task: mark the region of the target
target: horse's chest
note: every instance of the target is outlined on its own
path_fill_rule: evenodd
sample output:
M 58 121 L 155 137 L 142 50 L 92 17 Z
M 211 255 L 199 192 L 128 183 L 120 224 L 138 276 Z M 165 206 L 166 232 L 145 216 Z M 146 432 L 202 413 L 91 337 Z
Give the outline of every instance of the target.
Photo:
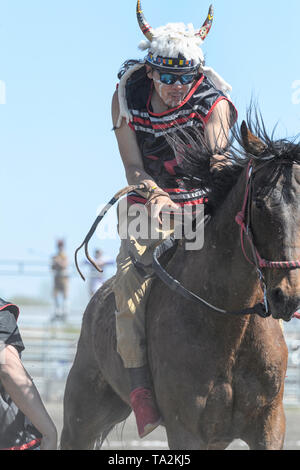
M 217 414 L 219 423 L 226 421 L 227 425 L 231 422 L 238 426 L 238 421 L 244 422 L 245 416 L 252 414 L 259 414 L 262 408 L 272 403 L 278 396 L 282 389 L 283 381 L 282 369 L 276 363 L 265 361 L 256 360 L 255 362 L 242 362 L 239 366 L 233 367 L 224 374 L 220 374 L 217 380 L 211 382 L 210 388 L 206 398 L 202 403 L 204 415 L 212 417 L 211 415 Z
M 258 409 L 271 403 L 276 398 L 282 387 L 283 381 L 281 372 L 275 368 L 271 367 L 257 370 L 242 370 L 237 373 L 234 382 L 234 391 L 236 407 L 240 409 L 241 405 L 243 408 L 248 407 Z

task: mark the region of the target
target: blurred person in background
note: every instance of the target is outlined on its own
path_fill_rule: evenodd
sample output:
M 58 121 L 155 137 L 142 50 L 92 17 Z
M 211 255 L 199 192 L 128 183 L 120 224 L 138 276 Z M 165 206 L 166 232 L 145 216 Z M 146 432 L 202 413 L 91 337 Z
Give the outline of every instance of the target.
M 96 292 L 103 284 L 105 282 L 104 273 L 97 271 L 93 265 L 88 262 L 90 268 L 89 279 L 89 295 L 92 297 Z M 100 249 L 96 249 L 94 253 L 94 261 L 99 268 L 103 270 L 106 266 L 111 265 L 115 263 L 114 259 L 106 256 L 103 253 Z
M 56 428 L 43 403 L 38 391 L 29 375 L 23 365 L 21 359 L 21 353 L 25 348 L 17 325 L 17 321 L 19 314 L 19 310 L 17 306 L 0 299 L 0 450 L 57 450 L 57 433 Z
M 57 240 L 57 253 L 52 257 L 51 264 L 51 268 L 54 275 L 54 279 L 53 280 L 54 284 L 53 288 L 54 304 L 54 315 L 51 320 L 60 320 L 64 321 L 66 320 L 69 308 L 69 275 L 68 271 L 69 263 L 68 258 L 65 252 L 65 244 L 63 240 Z

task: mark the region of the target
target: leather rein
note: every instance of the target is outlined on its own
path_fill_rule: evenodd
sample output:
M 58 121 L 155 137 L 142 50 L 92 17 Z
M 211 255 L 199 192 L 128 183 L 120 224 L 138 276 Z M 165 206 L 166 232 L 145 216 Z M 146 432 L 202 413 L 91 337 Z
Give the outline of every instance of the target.
M 267 288 L 265 278 L 262 272 L 262 268 L 277 269 L 300 269 L 300 260 L 292 261 L 268 261 L 261 257 L 255 246 L 251 226 L 251 196 L 253 176 L 262 166 L 258 167 L 254 172 L 253 167 L 253 163 L 251 160 L 247 168 L 246 181 L 246 185 L 242 208 L 235 218 L 236 223 L 240 226 L 240 231 L 241 245 L 244 256 L 248 262 L 255 266 L 259 279 L 263 293 L 263 301 L 252 307 L 236 311 L 228 311 L 218 308 L 192 292 L 185 288 L 176 280 L 169 275 L 159 262 L 159 258 L 177 242 L 172 238 L 163 242 L 155 249 L 153 259 L 153 267 L 156 274 L 168 287 L 186 298 L 195 302 L 203 304 L 217 312 L 224 314 L 228 314 L 240 316 L 252 314 L 256 314 L 263 318 L 268 318 L 271 314 L 267 299 Z M 250 244 L 253 258 L 253 261 L 250 260 L 246 253 L 244 241 L 245 236 Z M 300 315 L 295 313 L 295 317 L 300 319 Z
M 240 316 L 251 315 L 255 314 L 263 318 L 271 317 L 271 313 L 268 306 L 266 281 L 261 269 L 265 268 L 276 269 L 296 269 L 300 268 L 300 260 L 294 261 L 268 261 L 262 258 L 255 246 L 251 228 L 251 195 L 253 176 L 262 166 L 253 170 L 253 164 L 250 160 L 247 171 L 245 192 L 241 211 L 236 215 L 235 220 L 240 227 L 241 248 L 247 261 L 256 267 L 257 272 L 263 293 L 263 301 L 256 304 L 255 306 L 235 311 L 228 311 L 217 307 L 211 304 L 204 299 L 182 286 L 180 282 L 173 278 L 164 268 L 159 261 L 160 257 L 179 244 L 172 236 L 165 240 L 155 248 L 153 255 L 153 261 L 151 266 L 141 265 L 132 258 L 133 263 L 138 270 L 145 276 L 145 269 L 152 267 L 157 277 L 163 281 L 169 288 L 187 299 L 195 302 L 203 304 L 218 313 Z M 109 202 L 103 209 L 96 219 L 81 245 L 75 250 L 75 264 L 78 271 L 83 280 L 85 279 L 79 268 L 77 257 L 79 251 L 84 245 L 86 257 L 99 272 L 103 272 L 88 254 L 88 244 L 97 227 L 110 208 L 121 198 L 133 190 L 149 191 L 149 188 L 143 184 L 140 185 L 129 186 L 119 191 Z M 250 245 L 253 257 L 253 261 L 250 260 L 245 251 L 244 238 L 246 237 Z M 299 314 L 295 314 L 295 317 L 300 318 Z

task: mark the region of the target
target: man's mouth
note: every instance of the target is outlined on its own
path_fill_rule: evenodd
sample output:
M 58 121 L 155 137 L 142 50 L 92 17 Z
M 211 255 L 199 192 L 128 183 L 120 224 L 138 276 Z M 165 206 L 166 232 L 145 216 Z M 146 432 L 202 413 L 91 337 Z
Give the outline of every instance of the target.
M 181 99 L 183 95 L 182 93 L 171 93 L 170 96 L 170 98 L 175 99 Z

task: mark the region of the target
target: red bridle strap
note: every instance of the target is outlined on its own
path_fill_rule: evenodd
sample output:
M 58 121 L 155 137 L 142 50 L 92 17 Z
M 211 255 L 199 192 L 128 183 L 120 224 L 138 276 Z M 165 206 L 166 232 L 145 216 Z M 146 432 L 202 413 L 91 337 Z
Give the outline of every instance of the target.
M 250 162 L 248 166 L 246 180 L 246 187 L 242 209 L 237 215 L 235 219 L 236 223 L 240 226 L 241 244 L 242 250 L 245 257 L 248 262 L 260 268 L 283 269 L 300 269 L 300 260 L 292 261 L 270 261 L 266 260 L 260 256 L 254 244 L 249 224 L 246 225 L 246 211 L 248 203 L 251 182 L 252 168 L 252 162 Z M 251 247 L 253 255 L 255 259 L 255 263 L 250 260 L 246 253 L 244 243 L 244 234 L 247 237 Z

